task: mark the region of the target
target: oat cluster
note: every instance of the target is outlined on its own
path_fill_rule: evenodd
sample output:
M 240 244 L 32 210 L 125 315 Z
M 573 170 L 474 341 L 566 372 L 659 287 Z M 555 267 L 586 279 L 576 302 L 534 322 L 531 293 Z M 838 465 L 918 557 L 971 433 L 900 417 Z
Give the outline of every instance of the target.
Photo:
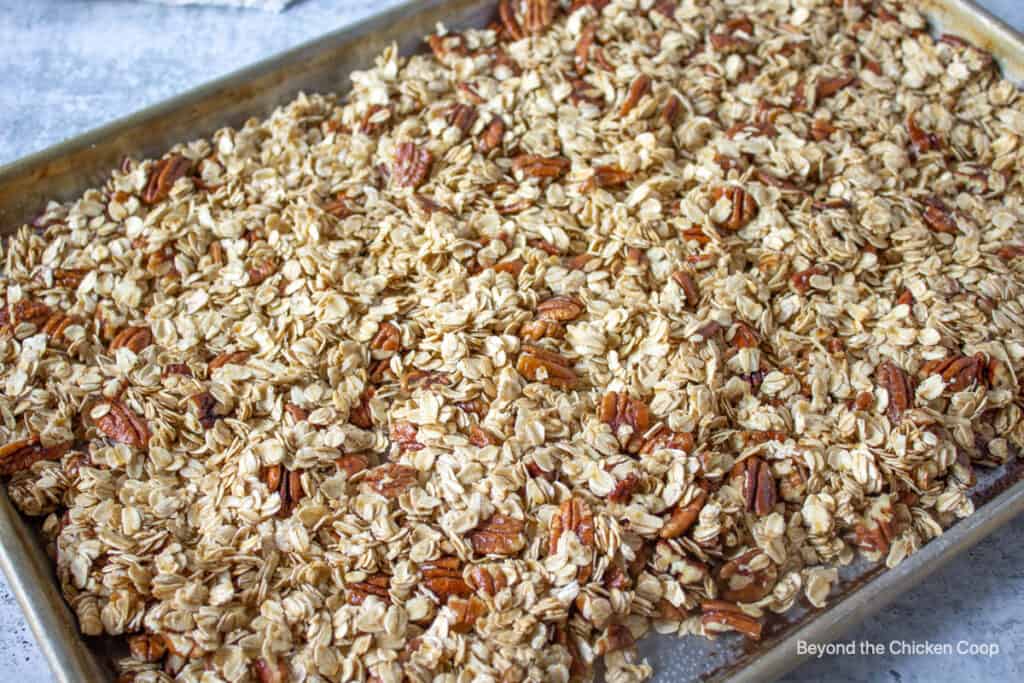
M 504 0 L 488 29 L 431 35 L 427 53 L 406 59 L 388 49 L 345 96 L 305 94 L 267 118 L 181 146 L 159 160 L 127 161 L 104 185 L 67 204 L 54 204 L 7 243 L 0 291 L 0 470 L 19 509 L 42 522 L 63 591 L 85 635 L 125 636 L 128 648 L 118 663 L 125 681 L 563 681 L 589 679 L 602 657 L 611 683 L 649 678 L 634 644 L 646 632 L 757 637 L 796 602 L 824 606 L 842 565 L 860 555 L 893 566 L 972 509 L 973 467 L 1003 464 L 1023 442 L 1021 376 L 1024 364 L 1024 100 L 981 50 L 953 37 L 933 38 L 917 10 L 888 1 L 774 0 L 680 2 Z

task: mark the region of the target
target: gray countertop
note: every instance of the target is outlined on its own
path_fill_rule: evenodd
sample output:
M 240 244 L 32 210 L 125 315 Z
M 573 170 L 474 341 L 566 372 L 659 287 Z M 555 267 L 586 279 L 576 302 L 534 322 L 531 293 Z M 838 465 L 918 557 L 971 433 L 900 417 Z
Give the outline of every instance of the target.
M 163 6 L 109 0 L 0 0 L 0 164 L 6 163 L 314 37 L 394 5 L 401 0 L 303 0 L 280 16 L 251 10 Z M 845 640 L 879 644 L 886 654 L 827 656 L 804 663 L 786 681 L 888 681 L 899 682 L 1018 680 L 1024 679 L 1024 650 L 1014 647 L 1024 636 L 1024 518 L 1018 518 L 872 619 L 854 628 Z M 17 605 L 0 576 L 0 680 L 22 683 L 45 683 L 52 679 Z M 1019 0 L 980 0 L 982 5 L 1024 30 L 1024 3 Z M 910 654 L 907 645 L 951 644 L 953 654 Z M 958 654 L 958 644 L 988 647 L 985 653 Z

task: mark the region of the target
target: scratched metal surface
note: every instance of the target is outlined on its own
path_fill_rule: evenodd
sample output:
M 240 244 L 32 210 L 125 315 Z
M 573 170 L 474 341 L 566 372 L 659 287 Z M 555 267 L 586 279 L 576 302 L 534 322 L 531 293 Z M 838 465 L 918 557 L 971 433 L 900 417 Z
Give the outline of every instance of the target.
M 367 64 L 384 45 L 395 40 L 405 52 L 417 49 L 420 37 L 442 18 L 448 26 L 480 25 L 488 20 L 494 0 L 418 0 L 363 23 L 328 36 L 11 165 L 0 169 L 0 232 L 9 231 L 32 217 L 47 197 L 71 197 L 97 182 L 125 153 L 154 155 L 178 141 L 206 134 L 223 125 L 237 123 L 252 115 L 265 114 L 300 90 L 344 90 L 346 73 Z M 1023 469 L 1016 464 L 982 474 L 975 495 L 979 510 L 891 572 L 861 563 L 842 570 L 843 582 L 827 610 L 800 608 L 769 624 L 766 640 L 754 646 L 735 636 L 714 641 L 652 637 L 642 643 L 642 650 L 658 671 L 657 681 L 712 680 L 759 681 L 775 679 L 799 663 L 795 646 L 797 639 L 824 642 L 838 637 L 845 629 L 870 615 L 1024 509 Z M 31 528 L 14 512 L 4 492 L 0 496 L 0 563 L 57 681 L 79 682 L 110 678 L 103 641 L 84 642 L 78 637 L 73 618 L 59 595 L 49 564 Z M 923 0 L 940 30 L 960 34 L 995 54 L 1009 77 L 1024 82 L 1024 40 L 965 0 Z

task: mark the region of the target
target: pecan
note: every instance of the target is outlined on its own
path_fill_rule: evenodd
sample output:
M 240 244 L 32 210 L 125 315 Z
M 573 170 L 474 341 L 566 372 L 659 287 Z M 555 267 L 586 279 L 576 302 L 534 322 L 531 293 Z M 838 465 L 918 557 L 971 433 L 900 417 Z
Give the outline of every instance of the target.
M 515 15 L 511 0 L 500 0 L 499 5 L 499 17 L 504 30 L 512 41 L 517 41 L 523 39 L 526 35 L 523 31 Z
M 565 266 L 568 270 L 584 270 L 588 264 L 598 258 L 597 256 L 585 253 L 583 254 L 576 254 L 566 259 Z
M 455 619 L 450 628 L 457 633 L 464 633 L 472 630 L 475 622 L 487 612 L 487 608 L 486 604 L 476 596 L 473 595 L 466 599 L 458 597 L 453 597 L 448 600 L 448 607 L 453 611 Z
M 815 91 L 815 96 L 817 102 L 828 98 L 834 95 L 857 80 L 855 76 L 849 75 L 844 76 L 820 79 L 817 83 Z M 801 82 L 797 86 L 795 95 L 793 101 L 793 109 L 796 111 L 804 111 L 807 107 L 807 103 L 805 91 L 805 84 Z
M 277 271 L 277 265 L 271 260 L 261 260 L 246 270 L 249 277 L 249 284 L 253 286 L 257 286 L 261 284 L 270 277 Z
M 370 465 L 367 456 L 359 454 L 348 454 L 336 459 L 335 463 L 340 470 L 346 472 L 349 478 L 366 469 Z
M 693 278 L 688 272 L 681 270 L 677 270 L 672 275 L 672 279 L 680 288 L 683 292 L 688 307 L 695 308 L 699 305 L 700 297 L 699 291 Z
M 760 343 L 759 337 L 756 331 L 748 324 L 742 321 L 736 321 L 735 328 L 732 340 L 735 347 L 739 349 L 748 348 L 757 348 Z
M 11 442 L 0 447 L 0 476 L 7 477 L 30 467 L 36 462 L 43 460 L 58 460 L 69 450 L 72 444 L 68 442 L 47 447 L 43 447 L 39 435 L 33 435 L 27 439 Z
M 559 513 L 552 518 L 548 549 L 549 554 L 556 554 L 559 541 L 564 533 L 570 531 L 574 533 L 582 545 L 590 547 L 594 546 L 594 517 L 588 505 L 583 500 L 573 497 L 561 502 Z
M 785 178 L 781 178 L 773 174 L 761 169 L 756 169 L 755 175 L 759 181 L 767 185 L 772 186 L 784 191 L 791 192 L 802 192 L 800 186 L 793 182 Z
M 713 48 L 717 51 L 725 53 L 745 52 L 750 50 L 754 46 L 750 41 L 734 35 L 726 33 L 711 33 L 709 38 Z
M 623 624 L 613 623 L 608 626 L 604 634 L 598 638 L 595 644 L 595 652 L 600 655 L 604 655 L 631 647 L 635 644 L 635 640 L 629 628 Z
M 619 110 L 619 117 L 625 117 L 634 108 L 645 95 L 651 92 L 652 82 L 649 76 L 645 74 L 640 74 L 632 82 L 627 92 L 626 97 Z
M 676 506 L 658 534 L 661 538 L 670 539 L 683 535 L 690 529 L 697 520 L 700 512 L 706 504 L 708 495 L 706 490 L 700 488 L 692 499 L 685 504 L 681 501 Z
M 323 211 L 332 216 L 339 219 L 344 219 L 352 215 L 352 211 L 345 197 L 339 194 L 335 199 L 325 203 L 322 207 Z
M 130 409 L 120 400 L 110 401 L 108 412 L 96 421 L 96 427 L 112 440 L 138 448 L 145 447 L 148 443 L 150 434 L 145 420 Z
M 258 683 L 289 683 L 290 678 L 286 664 L 282 661 L 278 661 L 275 667 L 266 660 L 262 658 L 258 658 L 253 662 L 253 666 Z
M 401 381 L 402 390 L 408 392 L 417 388 L 429 389 L 438 384 L 442 385 L 446 385 L 450 384 L 450 379 L 446 373 L 434 371 L 426 371 L 414 369 L 403 374 Z
M 44 304 L 23 299 L 11 305 L 9 317 L 12 324 L 17 325 L 24 323 L 29 323 L 40 329 L 55 314 L 50 308 Z
M 435 34 L 427 37 L 427 42 L 431 49 L 437 60 L 443 64 L 447 64 L 447 59 L 449 55 L 463 56 L 467 54 L 464 37 L 460 34 L 451 34 L 443 36 Z
M 84 268 L 78 269 L 66 269 L 58 268 L 53 270 L 53 281 L 56 286 L 71 290 L 76 290 L 90 271 Z
M 389 591 L 390 579 L 388 575 L 382 573 L 378 573 L 368 577 L 365 581 L 355 583 L 349 586 L 348 596 L 347 600 L 350 605 L 361 605 L 365 600 L 371 596 L 375 596 L 387 603 L 391 602 Z
M 599 107 L 603 104 L 604 100 L 602 91 L 585 80 L 580 78 L 570 80 L 572 90 L 570 97 L 572 103 L 578 106 L 583 103 Z
M 778 500 L 776 482 L 767 463 L 755 456 L 736 463 L 732 470 L 731 475 L 735 486 L 740 490 L 745 501 L 746 509 L 755 513 L 759 516 L 765 516 L 772 512 Z
M 109 350 L 112 353 L 122 347 L 127 348 L 136 353 L 140 352 L 145 348 L 152 344 L 153 338 L 149 326 L 130 326 L 119 332 L 110 343 Z
M 640 451 L 645 442 L 644 435 L 650 425 L 650 414 L 647 406 L 642 400 L 630 398 L 626 393 L 608 392 L 603 398 L 599 408 L 599 420 L 609 425 L 613 433 L 618 436 L 620 429 L 623 425 L 628 425 L 631 429 L 628 439 L 624 446 L 626 451 L 634 454 Z
M 489 432 L 485 430 L 478 425 L 473 425 L 470 429 L 469 438 L 470 442 L 474 445 L 481 448 L 490 445 L 498 445 L 499 441 Z
M 724 631 L 736 631 L 753 640 L 761 640 L 762 624 L 756 619 L 746 614 L 733 603 L 719 600 L 710 600 L 702 603 L 702 612 L 701 623 L 705 630 L 712 633 Z
M 558 321 L 540 318 L 524 323 L 520 328 L 519 335 L 522 339 L 530 341 L 538 341 L 544 338 L 550 338 L 561 339 L 564 335 L 565 331 L 563 326 Z
M 470 542 L 475 551 L 481 555 L 492 554 L 507 556 L 514 555 L 524 548 L 526 544 L 526 539 L 523 533 L 525 522 L 500 513 L 496 513 L 478 525 L 470 534 Z
M 160 634 L 138 634 L 128 638 L 128 645 L 132 656 L 146 662 L 156 662 L 163 658 L 167 651 L 167 647 L 165 639 Z
M 921 374 L 925 376 L 933 374 L 939 374 L 945 382 L 947 390 L 954 393 L 965 390 L 976 383 L 985 383 L 987 378 L 987 370 L 989 366 L 989 361 L 983 353 L 978 353 L 971 356 L 955 355 L 939 360 L 930 361 L 924 364 L 921 369 Z
M 425 182 L 429 176 L 433 160 L 432 154 L 428 150 L 418 147 L 414 142 L 403 142 L 396 147 L 395 161 L 392 170 L 394 180 L 399 186 L 417 188 Z
M 399 328 L 390 322 L 385 322 L 380 324 L 377 332 L 370 344 L 371 348 L 375 350 L 389 352 L 398 351 L 401 347 L 401 332 Z
M 477 147 L 481 153 L 486 154 L 500 146 L 504 137 L 505 125 L 501 118 L 496 116 L 490 121 L 481 134 Z
M 233 352 L 223 352 L 210 361 L 208 365 L 208 371 L 212 373 L 215 370 L 229 364 L 240 365 L 244 364 L 251 354 L 245 351 L 237 351 Z
M 748 603 L 760 600 L 771 592 L 778 578 L 778 571 L 775 564 L 763 553 L 755 548 L 724 564 L 718 571 L 718 580 L 721 585 L 721 595 L 726 601 Z
M 358 403 L 350 407 L 349 416 L 350 423 L 362 429 L 370 429 L 373 424 L 370 402 L 375 394 L 375 389 L 372 387 L 366 387 L 360 396 Z
M 418 483 L 418 470 L 414 467 L 392 463 L 387 463 L 374 468 L 368 471 L 362 482 L 377 493 L 387 498 L 394 499 L 398 497 L 407 490 Z
M 692 433 L 686 432 L 673 432 L 664 425 L 660 425 L 645 441 L 640 453 L 649 454 L 664 449 L 681 450 L 689 453 L 693 451 L 695 446 L 695 441 Z
M 1017 258 L 1024 257 L 1024 245 L 1008 245 L 1000 248 L 996 253 L 999 257 L 1005 260 L 1010 261 Z
M 209 429 L 213 427 L 218 419 L 224 416 L 220 411 L 220 407 L 216 400 L 209 391 L 195 394 L 190 398 L 195 406 L 198 420 L 202 427 Z
M 472 105 L 461 103 L 456 103 L 449 111 L 446 117 L 448 125 L 456 127 L 463 133 L 468 133 L 476 121 L 478 114 L 476 108 Z
M 874 404 L 874 396 L 872 392 L 868 391 L 862 391 L 857 394 L 854 401 L 854 407 L 858 410 L 866 410 Z
M 507 586 L 507 580 L 504 573 L 500 568 L 496 568 L 489 570 L 479 565 L 471 567 L 469 574 L 469 585 L 478 592 L 489 597 L 493 597 Z
M 739 230 L 752 221 L 758 211 L 758 205 L 752 196 L 741 188 L 734 186 L 716 188 L 712 193 L 713 199 L 717 201 L 724 197 L 729 200 L 732 206 L 732 211 L 729 218 L 722 225 L 731 230 Z
M 939 149 L 942 145 L 940 138 L 934 134 L 925 132 L 916 122 L 916 112 L 912 111 L 907 115 L 906 126 L 913 150 L 916 155 L 921 155 L 935 149 Z
M 810 279 L 816 275 L 824 275 L 826 271 L 816 266 L 793 274 L 790 279 L 793 287 L 798 293 L 803 294 L 807 293 L 811 289 Z
M 825 119 L 816 118 L 812 124 L 811 133 L 813 138 L 817 141 L 823 141 L 828 139 L 838 129 Z
M 544 31 L 551 25 L 554 20 L 556 7 L 554 0 L 525 0 L 525 11 L 523 21 L 523 26 L 528 33 L 536 34 Z
M 629 473 L 626 477 L 618 481 L 608 496 L 608 501 L 614 503 L 627 504 L 636 490 L 641 485 L 641 480 L 635 473 Z
M 219 241 L 212 241 L 209 246 L 207 252 L 212 262 L 218 265 L 223 265 L 225 261 L 223 247 Z
M 926 225 L 934 232 L 956 235 L 958 232 L 958 225 L 945 204 L 936 198 L 932 198 L 927 201 L 927 206 L 921 217 Z
M 300 472 L 290 470 L 280 465 L 274 465 L 263 468 L 262 480 L 270 491 L 279 493 L 280 505 L 278 516 L 288 517 L 304 495 Z
M 569 160 L 560 156 L 547 157 L 530 154 L 517 155 L 513 160 L 513 169 L 520 172 L 525 177 L 548 179 L 559 177 L 568 171 L 571 165 Z
M 537 311 L 540 318 L 548 320 L 552 320 L 560 322 L 565 322 L 573 320 L 580 316 L 584 309 L 582 302 L 574 296 L 561 295 L 550 298 L 542 302 L 537 305 Z
M 585 192 L 589 192 L 596 188 L 603 188 L 618 187 L 623 185 L 632 177 L 632 173 L 624 170 L 615 165 L 604 165 L 593 168 L 593 173 L 584 183 L 581 189 Z
M 579 39 L 577 42 L 574 55 L 574 63 L 577 74 L 581 76 L 586 73 L 590 54 L 590 50 L 594 40 L 596 32 L 596 23 L 589 23 L 581 30 Z
M 461 563 L 458 557 L 449 556 L 423 563 L 420 567 L 424 585 L 437 596 L 443 605 L 451 596 L 467 597 L 473 593 L 473 588 L 462 579 Z
M 192 372 L 188 365 L 184 363 L 171 363 L 163 367 L 162 376 L 165 378 L 171 375 L 179 375 L 187 377 L 193 377 Z
M 192 162 L 179 154 L 173 154 L 156 162 L 152 167 L 142 197 L 144 203 L 152 205 L 167 199 L 175 182 L 189 173 L 192 167 Z
M 905 371 L 890 361 L 885 361 L 876 368 L 876 383 L 887 391 L 889 396 L 887 414 L 892 423 L 899 423 L 905 411 L 913 406 L 914 392 L 910 379 Z
M 48 336 L 56 345 L 67 341 L 64 337 L 64 331 L 70 326 L 74 324 L 81 324 L 82 320 L 75 316 L 69 316 L 59 312 L 54 312 L 44 323 L 40 331 Z
M 392 111 L 390 107 L 377 104 L 371 104 L 364 113 L 359 124 L 358 131 L 365 135 L 373 136 L 380 135 L 387 127 Z M 380 112 L 386 112 L 384 115 Z
M 527 344 L 523 346 L 516 367 L 519 373 L 531 381 L 542 381 L 554 387 L 565 389 L 571 389 L 576 386 L 578 379 L 568 359 L 555 352 L 548 351 L 537 346 Z
M 513 259 L 513 260 L 497 263 L 492 266 L 491 270 L 501 273 L 509 273 L 515 278 L 517 278 L 524 268 L 526 264 L 520 259 Z
M 668 97 L 665 102 L 659 115 L 659 122 L 663 125 L 674 126 L 682 112 L 682 101 L 678 96 L 673 94 Z
M 302 422 L 307 420 L 309 416 L 309 412 L 303 408 L 293 403 L 286 403 L 283 407 L 284 411 L 291 416 L 296 423 Z

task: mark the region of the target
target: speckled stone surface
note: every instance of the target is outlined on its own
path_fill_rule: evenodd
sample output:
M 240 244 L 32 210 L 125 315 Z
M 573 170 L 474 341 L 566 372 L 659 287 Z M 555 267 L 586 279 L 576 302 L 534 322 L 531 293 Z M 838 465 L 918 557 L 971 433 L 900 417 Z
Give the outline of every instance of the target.
M 399 0 L 303 0 L 281 15 L 249 10 L 199 7 L 171 7 L 115 0 L 0 0 L 0 163 L 6 163 L 311 38 L 397 4 Z M 802 664 L 786 681 L 889 681 L 896 683 L 1003 681 L 1024 680 L 1024 648 L 1017 648 L 1024 635 L 1024 518 L 1015 520 L 867 622 L 854 628 L 844 640 L 879 644 L 885 655 L 828 656 Z M 47 683 L 52 679 L 17 605 L 0 576 L 0 681 Z M 982 0 L 981 4 L 1019 28 L 1024 29 L 1023 0 Z M 892 642 L 950 644 L 954 653 L 925 655 L 900 654 Z M 959 642 L 998 645 L 995 656 L 957 654 Z

